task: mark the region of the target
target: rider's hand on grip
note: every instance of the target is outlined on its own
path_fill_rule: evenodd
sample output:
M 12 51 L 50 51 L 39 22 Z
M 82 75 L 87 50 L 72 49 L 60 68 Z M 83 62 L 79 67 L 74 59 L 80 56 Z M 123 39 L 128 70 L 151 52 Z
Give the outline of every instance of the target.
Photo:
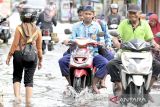
M 68 45 L 68 44 L 70 40 L 67 39 L 63 41 L 62 44 L 67 45 Z

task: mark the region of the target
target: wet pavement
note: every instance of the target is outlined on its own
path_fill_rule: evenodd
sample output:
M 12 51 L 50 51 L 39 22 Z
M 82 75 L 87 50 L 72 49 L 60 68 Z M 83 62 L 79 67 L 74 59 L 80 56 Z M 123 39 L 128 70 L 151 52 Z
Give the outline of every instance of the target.
M 79 95 L 70 87 L 66 88 L 67 83 L 65 79 L 61 75 L 57 61 L 61 57 L 63 52 L 67 49 L 65 45 L 58 44 L 53 51 L 49 52 L 47 52 L 44 56 L 43 67 L 41 70 L 37 70 L 35 73 L 34 80 L 33 97 L 32 101 L 33 103 L 33 107 L 70 107 L 74 106 L 81 107 L 86 107 L 90 106 L 91 107 L 91 105 L 94 104 L 92 107 L 100 107 L 106 103 L 107 105 L 107 94 L 95 95 L 91 93 L 88 92 L 91 90 L 85 90 Z M 7 53 L 9 50 L 10 45 L 3 44 L 2 43 L 0 52 L 3 52 L 1 53 L 2 63 L 0 69 L 1 73 L 0 74 L 0 80 L 2 84 L 1 89 L 3 89 L 4 99 L 4 107 L 24 107 L 25 105 L 24 100 L 25 102 L 25 91 L 24 87 L 23 80 L 21 86 L 22 100 L 22 104 L 18 106 L 19 105 L 14 106 L 14 96 L 12 86 L 13 86 L 12 81 L 12 71 L 13 73 L 12 64 L 12 59 L 10 64 L 8 67 L 5 63 L 5 60 L 7 56 Z
M 36 70 L 34 78 L 34 83 L 33 94 L 32 103 L 33 103 L 32 107 L 109 107 L 107 106 L 114 107 L 118 107 L 120 106 L 116 104 L 110 101 L 109 102 L 109 97 L 111 97 L 112 91 L 112 85 L 110 81 L 109 83 L 110 77 L 108 76 L 106 83 L 107 81 L 107 89 L 103 89 L 101 90 L 101 94 L 95 94 L 91 93 L 91 90 L 86 88 L 86 89 L 79 94 L 75 93 L 75 92 L 72 87 L 66 87 L 67 83 L 65 79 L 61 75 L 58 64 L 58 60 L 66 50 L 68 48 L 60 43 L 56 45 L 54 50 L 50 52 L 48 52 L 44 55 L 43 68 L 40 70 Z M 5 62 L 10 45 L 2 44 L 0 46 L 1 46 L 0 53 L 2 62 L 0 66 L 0 80 L 2 84 L 1 90 L 2 88 L 3 90 L 4 98 L 4 107 L 25 107 L 25 91 L 24 86 L 22 81 L 21 87 L 22 99 L 22 103 L 19 105 L 15 105 L 13 99 L 14 101 L 14 96 L 12 86 L 13 86 L 12 81 L 12 71 L 13 73 L 12 64 L 12 60 L 9 66 L 6 65 Z M 156 90 L 152 91 L 152 93 L 156 96 L 153 96 L 157 99 L 160 93 L 158 85 L 157 84 Z M 160 107 L 158 106 L 153 106 L 152 104 L 152 107 Z M 149 107 L 151 106 L 147 106 L 145 107 Z
M 62 57 L 62 55 L 67 49 L 68 48 L 60 43 L 58 43 L 53 51 L 49 52 L 46 53 L 43 57 L 43 68 L 40 70 L 36 70 L 34 78 L 33 96 L 32 101 L 32 107 L 118 107 L 120 106 L 110 101 L 109 100 L 109 99 L 112 95 L 112 84 L 110 81 L 110 77 L 108 76 L 106 81 L 107 87 L 107 89 L 101 89 L 101 94 L 95 94 L 91 93 L 91 90 L 87 88 L 84 90 L 79 94 L 75 93 L 75 92 L 72 87 L 67 87 L 67 82 L 64 77 L 61 76 L 61 74 L 58 63 L 58 59 Z M 20 105 L 15 105 L 13 100 L 14 100 L 12 77 L 13 68 L 12 59 L 9 66 L 6 65 L 5 62 L 10 46 L 11 45 L 4 44 L 0 44 L 0 56 L 1 60 L 0 67 L 0 95 L 2 94 L 1 90 L 3 90 L 3 94 L 4 96 L 3 100 L 4 107 L 25 107 L 25 90 L 24 85 L 22 80 L 21 88 L 22 102 Z M 71 28 L 71 24 L 64 24 L 58 23 L 57 27 L 54 28 L 54 31 L 57 32 L 60 39 L 60 42 L 69 36 L 64 35 L 63 31 L 67 28 Z M 157 104 L 152 103 L 146 106 L 147 107 L 160 107 L 159 100 L 160 90 L 159 83 L 157 83 L 154 88 L 151 92 Z M 14 28 L 16 22 L 12 22 L 14 25 L 11 26 Z M 10 40 L 10 44 L 12 42 L 13 38 Z

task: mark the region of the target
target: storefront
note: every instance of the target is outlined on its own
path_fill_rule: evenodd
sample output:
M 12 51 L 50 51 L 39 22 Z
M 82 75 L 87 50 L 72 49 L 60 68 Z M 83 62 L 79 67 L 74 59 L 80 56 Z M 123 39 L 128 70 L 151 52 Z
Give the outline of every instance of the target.
M 104 11 L 103 4 L 103 0 L 60 0 L 60 4 L 59 2 L 60 8 L 60 18 L 59 16 L 60 21 L 65 22 L 73 22 L 78 21 L 78 19 L 77 8 L 82 5 L 90 5 L 94 6 L 95 12 L 97 16 L 98 14 L 98 16 L 102 14 Z

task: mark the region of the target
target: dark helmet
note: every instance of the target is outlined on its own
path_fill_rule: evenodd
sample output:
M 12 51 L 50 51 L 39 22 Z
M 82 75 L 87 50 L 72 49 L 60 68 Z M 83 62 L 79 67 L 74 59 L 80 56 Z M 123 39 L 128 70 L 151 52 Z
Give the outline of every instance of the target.
M 83 12 L 84 6 L 79 6 L 78 10 L 77 8 L 77 13 L 80 13 L 82 10 Z
M 35 21 L 35 20 L 37 16 L 37 11 L 35 9 L 28 5 L 25 5 L 25 7 L 24 5 L 20 14 L 20 18 L 22 22 L 30 23 Z
M 24 4 L 27 4 L 28 1 L 26 0 L 22 0 L 23 5 Z
M 28 1 L 27 0 L 23 0 L 18 3 L 20 4 L 27 4 Z
M 49 2 L 49 5 L 53 5 L 54 3 L 54 1 L 53 0 L 49 0 L 48 4 Z

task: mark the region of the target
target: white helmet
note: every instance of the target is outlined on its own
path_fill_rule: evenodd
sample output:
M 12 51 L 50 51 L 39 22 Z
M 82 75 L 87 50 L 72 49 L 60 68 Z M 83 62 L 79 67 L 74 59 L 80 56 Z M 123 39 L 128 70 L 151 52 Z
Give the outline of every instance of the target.
M 118 9 L 118 4 L 111 4 L 111 8 L 115 8 Z

